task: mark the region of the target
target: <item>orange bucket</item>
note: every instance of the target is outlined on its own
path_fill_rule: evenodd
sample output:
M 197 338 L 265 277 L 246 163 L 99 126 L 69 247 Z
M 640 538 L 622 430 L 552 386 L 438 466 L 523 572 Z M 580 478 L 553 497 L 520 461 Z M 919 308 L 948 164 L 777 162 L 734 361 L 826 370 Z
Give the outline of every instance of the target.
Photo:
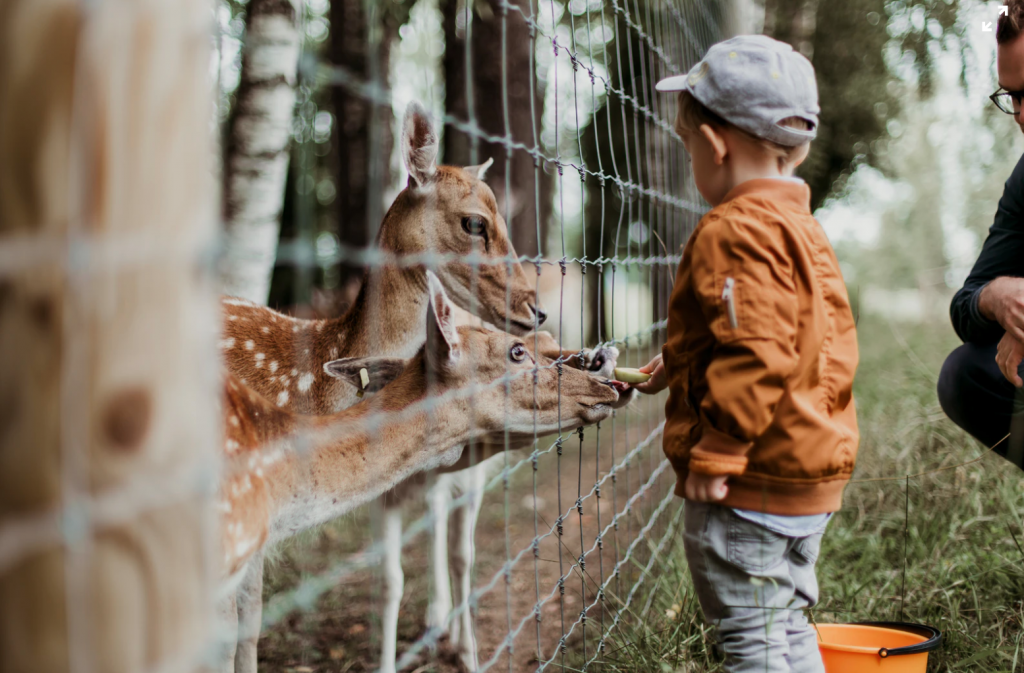
M 929 626 L 897 622 L 867 622 L 851 624 L 817 624 L 818 639 L 826 673 L 862 673 L 879 670 L 884 673 L 926 673 L 928 653 L 941 645 L 942 633 Z

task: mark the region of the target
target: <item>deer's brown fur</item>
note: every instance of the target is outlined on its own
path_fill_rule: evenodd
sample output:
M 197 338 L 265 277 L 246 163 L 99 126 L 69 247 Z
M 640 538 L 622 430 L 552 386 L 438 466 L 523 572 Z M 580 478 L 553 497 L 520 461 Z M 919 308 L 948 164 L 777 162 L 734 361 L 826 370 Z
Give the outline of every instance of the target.
M 302 416 L 275 406 L 230 373 L 226 375 L 223 395 L 226 471 L 221 493 L 225 577 L 239 572 L 263 546 L 338 515 L 392 487 L 416 471 L 455 462 L 467 441 L 499 444 L 506 431 L 530 433 L 535 421 L 541 434 L 561 427 L 563 431 L 605 419 L 619 402 L 619 394 L 606 382 L 576 369 L 564 369 L 560 378 L 552 360 L 532 353 L 523 339 L 502 332 L 476 327 L 453 327 L 441 284 L 430 277 L 431 299 L 426 310 L 428 343 L 401 368 L 378 368 L 374 370 L 400 372 L 382 390 L 350 408 L 330 416 Z M 356 364 L 372 368 L 375 358 L 365 358 Z M 507 385 L 498 382 L 504 375 L 511 377 Z M 435 404 L 423 404 L 429 397 Z

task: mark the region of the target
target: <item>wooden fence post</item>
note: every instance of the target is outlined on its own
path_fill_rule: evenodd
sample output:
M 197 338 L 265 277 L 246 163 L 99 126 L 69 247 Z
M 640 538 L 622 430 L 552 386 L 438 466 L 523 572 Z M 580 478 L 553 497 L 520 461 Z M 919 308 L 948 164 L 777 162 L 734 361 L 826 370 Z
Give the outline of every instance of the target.
M 212 4 L 207 0 L 0 0 L 0 671 L 109 673 L 194 670 L 210 635 L 216 565 L 211 494 L 216 485 L 218 364 L 214 347 L 216 327 L 209 259 L 214 227 L 213 121 L 211 64 Z

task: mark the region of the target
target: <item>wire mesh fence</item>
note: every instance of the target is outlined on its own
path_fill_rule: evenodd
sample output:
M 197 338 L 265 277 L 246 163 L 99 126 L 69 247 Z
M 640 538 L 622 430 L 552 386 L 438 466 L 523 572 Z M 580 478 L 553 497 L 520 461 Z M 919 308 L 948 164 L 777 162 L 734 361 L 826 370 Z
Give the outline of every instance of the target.
M 667 301 L 682 244 L 704 210 L 689 178 L 684 150 L 672 127 L 673 103 L 652 90 L 659 77 L 684 72 L 726 31 L 727 9 L 717 2 L 508 2 L 416 4 L 388 58 L 371 45 L 367 63 L 335 63 L 307 32 L 306 50 L 300 60 L 294 160 L 274 283 L 295 306 L 311 300 L 310 286 L 345 284 L 331 274 L 339 267 L 373 274 L 379 270 L 433 268 L 468 260 L 474 289 L 486 265 L 522 266 L 548 316 L 547 324 L 563 352 L 618 347 L 618 364 L 640 366 L 661 349 Z M 343 538 L 371 538 L 354 555 L 343 555 L 268 596 L 262 627 L 269 631 L 303 611 L 314 611 L 330 592 L 374 615 L 342 610 L 359 628 L 331 650 L 338 660 L 390 671 L 391 620 L 406 623 L 395 656 L 396 670 L 408 670 L 446 650 L 472 670 L 585 669 L 600 660 L 611 633 L 644 611 L 652 563 L 676 543 L 681 503 L 673 496 L 674 476 L 661 452 L 660 399 L 638 401 L 598 425 L 548 437 L 506 438 L 500 455 L 450 481 L 445 474 L 385 495 L 377 514 L 341 529 Z M 401 159 L 401 127 L 387 128 L 416 97 L 434 111 L 444 164 L 475 165 L 494 160 L 486 181 L 499 198 L 495 206 L 516 249 L 502 256 L 388 249 L 377 206 L 404 185 L 405 170 L 394 170 Z M 383 121 L 367 148 L 367 171 L 365 219 L 332 214 L 330 194 L 345 187 L 329 179 L 336 139 L 347 121 L 338 101 L 350 106 L 355 99 Z M 441 519 L 452 517 L 452 595 L 456 600 L 439 615 L 420 616 L 426 594 L 434 596 L 428 609 L 437 610 L 437 591 L 447 595 L 448 570 L 432 551 L 433 580 L 425 586 L 409 573 L 402 610 L 394 615 L 395 590 L 402 594 L 401 567 L 422 563 L 432 538 L 449 534 Z M 309 3 L 305 25 L 339 16 L 334 9 Z M 377 40 L 388 34 L 386 7 L 366 12 L 366 23 L 380 22 Z M 381 568 L 368 598 L 351 587 Z M 307 660 L 282 644 L 276 664 Z M 474 291 L 467 312 L 488 317 Z M 423 47 L 441 36 L 447 41 L 442 55 Z M 370 306 L 370 323 L 387 321 L 386 312 Z M 504 316 L 515 314 L 508 291 Z M 551 366 L 567 366 L 566 355 Z
M 561 420 L 575 393 L 562 389 L 575 366 L 605 376 L 612 346 L 620 366 L 646 364 L 664 341 L 666 307 L 682 245 L 703 213 L 672 118 L 675 102 L 652 91 L 655 80 L 685 71 L 730 29 L 732 4 L 710 0 L 493 0 L 474 2 L 307 0 L 295 3 L 232 0 L 217 5 L 145 3 L 121 15 L 117 2 L 66 3 L 81 19 L 80 45 L 37 3 L 17 21 L 39 21 L 42 50 L 19 43 L 23 59 L 2 65 L 0 96 L 5 148 L 28 149 L 1 153 L 0 338 L 3 459 L 0 523 L 0 670 L 192 670 L 227 641 L 240 661 L 257 661 L 268 670 L 594 670 L 623 655 L 618 647 L 667 595 L 693 602 L 687 586 L 666 593 L 659 570 L 678 556 L 682 506 L 661 447 L 661 398 L 642 398 L 587 425 Z M 837 514 L 837 537 L 848 541 L 873 498 L 895 502 L 871 539 L 883 552 L 832 562 L 869 563 L 879 586 L 834 587 L 816 612 L 841 618 L 991 619 L 1019 625 L 1019 603 L 998 606 L 959 608 L 959 588 L 1017 582 L 1017 520 L 990 516 L 964 468 L 983 459 L 963 450 L 963 436 L 929 430 L 924 447 L 959 448 L 907 470 L 870 467 L 850 484 L 854 507 Z M 474 430 L 460 435 L 464 469 L 383 477 L 318 512 L 304 502 L 292 528 L 271 519 L 262 538 L 239 537 L 237 547 L 275 546 L 265 587 L 255 584 L 256 619 L 242 620 L 242 592 L 227 630 L 210 623 L 212 598 L 224 595 L 227 513 L 251 510 L 224 497 L 236 478 L 274 485 L 281 456 L 320 460 L 324 445 L 348 447 L 354 435 L 378 437 L 374 450 L 416 466 L 435 429 L 457 421 Z M 407 400 L 397 408 L 372 407 L 386 392 L 328 394 L 322 366 L 339 358 L 385 356 L 414 361 L 423 345 L 424 273 L 434 271 L 466 324 L 514 333 L 537 361 L 517 369 L 501 355 L 497 374 L 471 356 L 475 378 Z M 272 228 L 241 230 L 271 246 L 269 255 L 244 249 L 245 235 L 211 240 L 215 220 L 202 207 L 216 176 L 203 161 L 211 125 L 221 132 L 220 154 L 285 161 L 265 174 L 280 182 L 282 203 L 268 205 L 257 188 L 225 210 L 230 222 L 249 206 Z M 262 438 L 238 461 L 231 453 L 230 417 L 211 413 L 225 364 L 213 358 L 213 342 L 248 362 L 238 385 L 276 384 L 249 394 L 298 429 L 277 435 L 253 421 Z M 913 511 L 969 491 L 954 527 L 963 536 L 1005 534 L 981 571 L 971 555 L 958 574 L 927 548 L 919 531 L 943 527 L 939 514 Z M 414 99 L 431 111 L 417 149 L 434 145 L 439 163 L 461 166 L 458 199 L 407 181 L 410 163 L 402 115 Z M 271 314 L 253 302 L 225 299 L 221 324 L 210 324 L 208 279 L 225 259 L 263 263 Z M 283 126 L 257 125 L 253 138 L 278 142 L 240 146 L 230 125 L 261 94 L 278 101 L 281 86 L 294 91 Z M 245 60 L 258 42 L 295 66 L 245 80 Z M 373 411 L 309 430 L 309 415 L 329 416 L 348 404 Z M 297 335 L 272 353 L 260 340 L 279 322 Z M 49 638 L 67 644 L 46 661 L 18 658 Z M 194 46 L 210 38 L 210 9 L 216 16 L 214 61 L 208 69 Z M 159 59 L 136 59 L 156 25 L 163 29 Z M 542 361 L 533 327 L 551 331 L 557 354 Z M 284 539 L 329 517 L 348 512 L 313 538 Z M 889 436 L 871 442 L 897 446 L 911 433 L 904 414 Z M 935 378 L 889 322 L 905 358 Z M 215 72 L 217 121 L 209 125 L 206 94 Z M 1015 486 L 1002 474 L 994 493 L 1012 506 Z M 544 394 L 558 411 L 555 425 L 541 421 Z M 1016 667 L 1019 630 L 1011 654 L 983 652 Z M 255 38 L 255 15 L 271 17 L 270 30 Z M 525 384 L 530 421 L 515 420 Z M 452 235 L 473 242 L 462 249 L 444 242 Z M 387 282 L 411 277 L 417 292 Z M 259 552 L 242 569 L 264 567 Z M 54 99 L 63 114 L 42 114 Z M 165 613 L 188 617 L 172 627 Z
M 292 587 L 270 594 L 257 629 L 272 629 L 315 607 L 325 593 L 383 563 L 388 586 L 381 601 L 361 608 L 384 611 L 369 668 L 408 670 L 449 640 L 464 666 L 474 670 L 585 669 L 600 661 L 610 634 L 644 610 L 652 563 L 675 546 L 681 505 L 673 493 L 675 478 L 660 450 L 659 399 L 645 399 L 587 428 L 561 428 L 563 375 L 578 350 L 607 377 L 614 346 L 620 366 L 646 364 L 664 340 L 666 305 L 681 246 L 702 212 L 691 183 L 680 138 L 673 131 L 671 102 L 653 94 L 656 79 L 685 71 L 723 33 L 727 14 L 717 2 L 553 0 L 453 4 L 440 10 L 421 0 L 413 10 L 440 12 L 455 25 L 447 52 L 463 45 L 461 109 L 441 103 L 457 97 L 455 73 L 437 100 L 433 133 L 445 137 L 440 164 L 477 165 L 493 159 L 495 178 L 464 181 L 486 217 L 486 235 L 466 253 L 433 242 L 416 251 L 388 246 L 385 207 L 400 185 L 388 168 L 404 128 L 391 129 L 399 78 L 416 79 L 428 69 L 389 72 L 377 58 L 388 20 L 382 4 L 340 1 L 290 4 L 301 33 L 295 83 L 296 96 L 281 245 L 276 247 L 271 299 L 299 313 L 313 301 L 313 288 L 339 287 L 339 267 L 365 273 L 364 288 L 393 273 L 419 275 L 431 268 L 471 323 L 517 333 L 512 283 L 532 286 L 533 327 L 542 327 L 544 309 L 559 352 L 554 361 L 424 398 L 358 425 L 345 418 L 329 431 L 335 439 L 453 412 L 444 404 L 455 399 L 471 424 L 486 412 L 475 407 L 484 388 L 511 390 L 516 381 L 532 379 L 535 399 L 533 430 L 506 426 L 492 459 L 461 472 L 429 476 L 385 494 L 371 543 L 356 553 L 334 559 Z M 110 490 L 86 483 L 91 468 L 82 447 L 69 447 L 62 466 L 69 489 L 47 513 L 3 522 L 0 567 L 7 569 L 56 544 L 68 546 L 70 668 L 93 670 L 92 657 L 75 658 L 97 643 L 90 620 L 100 604 L 85 593 L 93 550 L 86 541 L 131 519 L 218 492 L 222 516 L 245 504 L 233 499 L 234 477 L 261 478 L 274 488 L 271 466 L 283 452 L 303 459 L 315 454 L 316 433 L 268 439 L 254 448 L 241 469 L 232 455 L 233 432 L 224 422 L 225 466 L 219 473 L 202 460 L 140 473 Z M 317 391 L 319 371 L 338 355 L 415 354 L 422 342 L 395 344 L 388 321 L 399 298 L 380 291 L 359 316 L 367 353 L 345 350 L 344 330 L 355 322 L 350 309 L 334 321 L 303 321 L 274 314 L 300 334 L 276 356 L 261 344 L 256 304 L 226 299 L 219 348 L 240 350 L 253 364 L 235 375 L 255 391 L 257 378 L 269 372 L 283 388 L 265 402 L 296 413 L 338 411 L 301 406 L 302 392 Z M 38 267 L 52 267 L 71 284 L 94 273 L 148 270 L 157 262 L 211 265 L 213 245 L 197 238 L 114 229 L 114 233 L 12 237 L 0 252 L 0 275 L 29 278 Z M 393 565 L 401 554 L 421 553 L 429 538 L 444 535 L 443 518 L 459 521 L 460 544 L 453 544 L 452 594 L 413 640 L 394 650 L 393 614 L 387 612 L 402 590 Z M 256 36 L 255 17 L 282 17 L 256 1 L 217 5 L 216 63 L 221 122 L 254 103 L 255 93 L 282 85 L 264 63 L 264 79 L 231 81 L 231 62 L 244 69 Z M 360 72 L 334 62 L 322 46 L 327 13 L 349 3 L 364 11 L 370 65 Z M 344 186 L 323 176 L 342 160 L 362 174 L 361 217 L 340 217 L 330 208 Z M 338 139 L 349 119 L 338 92 L 365 105 L 365 155 L 342 156 Z M 559 421 L 555 434 L 539 431 L 537 398 L 541 371 L 554 372 Z M 187 670 L 208 640 L 248 641 L 239 598 L 239 627 L 160 659 L 157 670 Z M 233 522 L 213 523 L 203 557 L 215 585 L 224 581 L 216 559 Z M 120 292 L 84 281 L 74 289 L 77 300 L 92 310 Z M 88 432 L 74 400 L 83 380 L 68 381 L 67 433 Z M 115 411 L 111 433 L 133 433 L 140 403 L 128 394 L 126 418 Z M 221 257 L 253 261 L 258 254 L 230 249 L 241 240 L 231 233 L 219 243 Z M 68 335 L 78 367 L 92 368 L 84 335 Z M 497 294 L 484 294 L 496 266 L 508 282 Z M 224 161 L 225 191 L 247 170 Z M 445 211 L 473 238 L 473 214 Z M 430 235 L 431 221 L 411 216 L 400 224 Z M 338 337 L 338 349 L 317 350 L 316 332 Z M 238 152 L 236 129 L 225 131 L 221 153 Z M 205 33 L 201 23 L 181 29 L 183 44 Z M 275 154 L 257 143 L 241 148 L 247 158 Z M 127 19 L 133 30 L 153 21 L 142 10 Z M 395 509 L 403 504 L 407 520 L 395 539 Z M 228 198 L 228 218 L 247 208 L 235 195 Z M 449 582 L 446 561 L 435 558 L 435 577 Z M 270 43 L 282 52 L 295 45 L 271 32 Z M 474 42 L 473 30 L 499 36 L 498 42 Z M 452 281 L 452 265 L 468 267 L 468 277 Z M 152 109 L 135 110 L 141 125 L 151 124 Z M 474 464 L 479 441 L 473 434 L 466 450 Z M 99 19 L 88 2 L 81 9 L 86 23 Z M 209 389 L 209 376 L 195 383 L 196 398 Z M 473 75 L 486 69 L 482 55 L 490 59 L 489 83 Z M 486 504 L 484 525 L 475 536 L 477 513 Z M 130 42 L 131 31 L 113 32 L 115 41 Z M 236 31 L 248 10 L 250 33 Z M 72 80 L 86 78 L 72 60 Z M 422 304 L 397 309 L 422 315 Z M 420 449 L 413 439 L 395 452 Z M 282 130 L 259 125 L 266 136 Z M 90 155 L 75 170 L 88 170 Z

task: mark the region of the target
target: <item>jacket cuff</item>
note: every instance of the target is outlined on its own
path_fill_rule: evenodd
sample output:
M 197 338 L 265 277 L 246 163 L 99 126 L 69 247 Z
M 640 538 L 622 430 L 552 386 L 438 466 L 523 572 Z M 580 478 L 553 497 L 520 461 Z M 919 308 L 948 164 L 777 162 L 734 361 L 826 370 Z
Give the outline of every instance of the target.
M 720 432 L 714 428 L 704 427 L 700 442 L 690 451 L 689 471 L 712 476 L 740 475 L 745 472 L 748 460 L 745 454 L 753 447 L 753 442 L 745 442 Z
M 992 281 L 989 281 L 974 290 L 968 300 L 967 304 L 970 321 L 982 329 L 989 330 L 996 328 L 1002 329 L 998 322 L 990 319 L 983 315 L 980 309 L 980 296 L 985 287 Z

